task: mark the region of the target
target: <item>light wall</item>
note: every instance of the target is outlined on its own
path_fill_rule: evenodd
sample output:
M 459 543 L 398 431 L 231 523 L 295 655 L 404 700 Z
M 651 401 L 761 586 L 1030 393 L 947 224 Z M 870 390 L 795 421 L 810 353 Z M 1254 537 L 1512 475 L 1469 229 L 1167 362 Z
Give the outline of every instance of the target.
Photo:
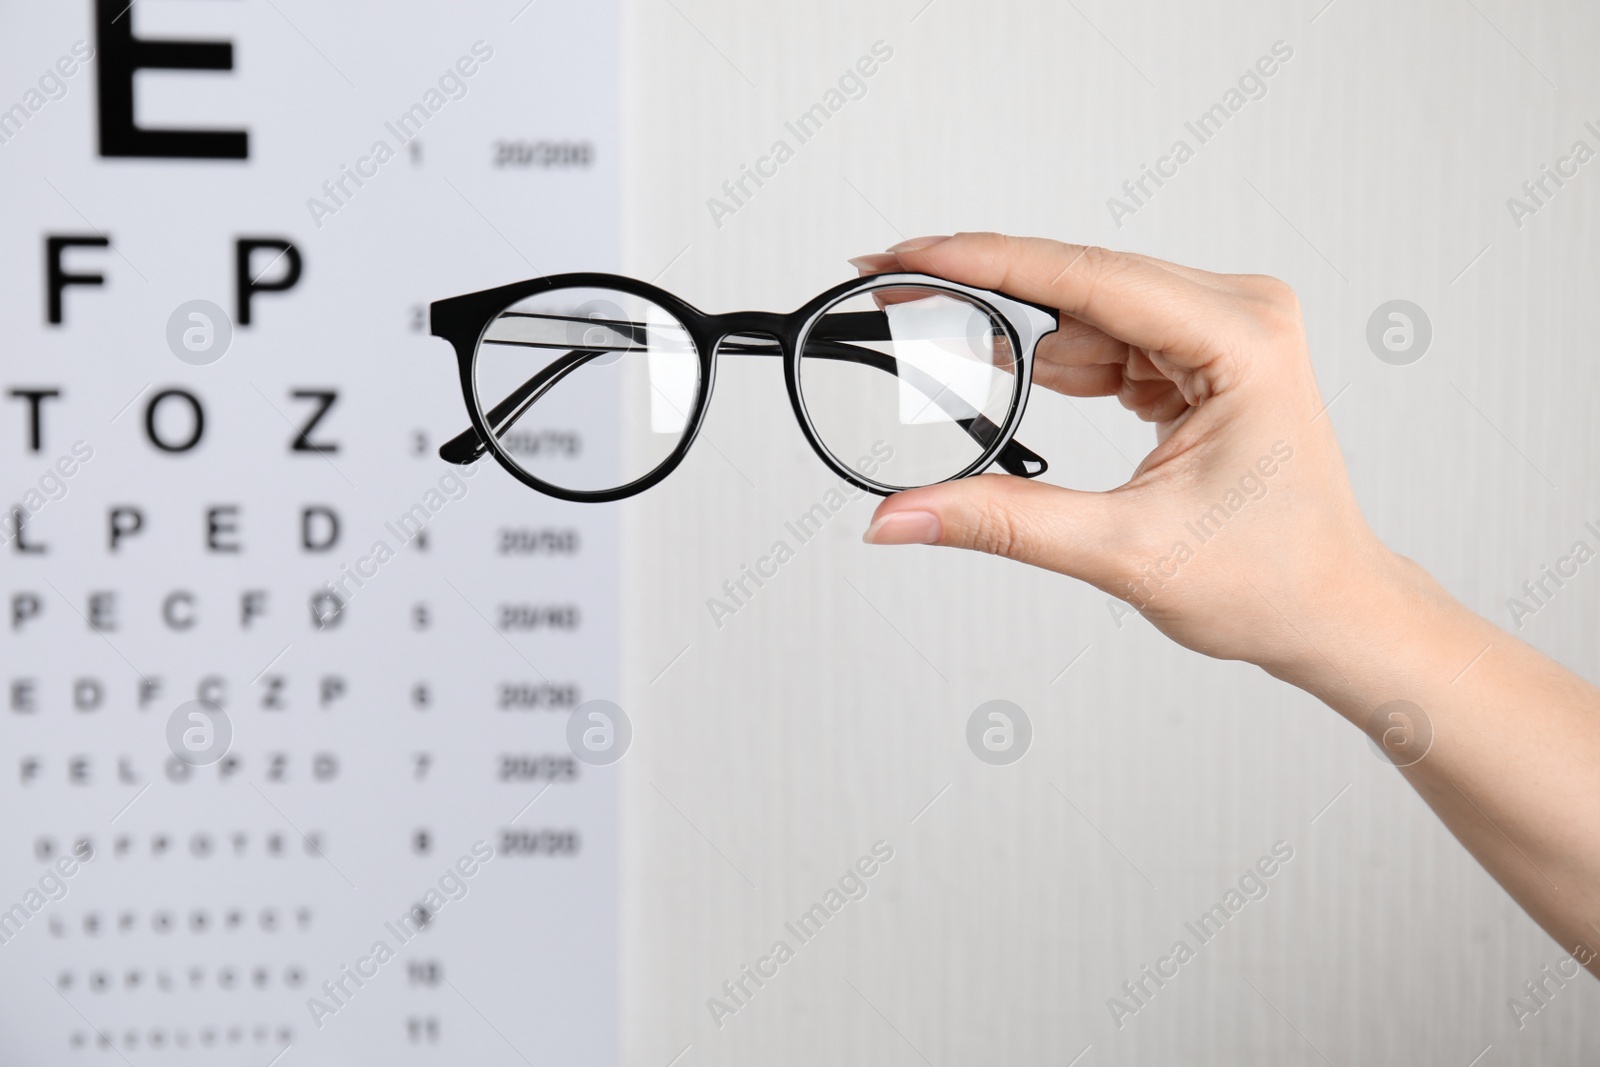
M 1139 618 L 1115 622 L 1104 595 L 1070 580 L 973 554 L 860 545 L 872 501 L 852 502 L 719 629 L 706 604 L 835 484 L 799 435 L 773 362 L 723 364 L 705 433 L 680 472 L 627 508 L 628 705 L 638 731 L 626 774 L 625 1050 L 629 1065 L 760 1064 L 1576 1063 L 1600 1056 L 1600 986 L 1584 976 L 1519 1028 L 1506 1001 L 1564 955 L 1492 882 L 1359 733 L 1314 700 L 1245 665 L 1208 661 L 1169 644 Z M 630 1 L 627 12 L 628 267 L 709 310 L 790 309 L 852 273 L 843 260 L 919 234 L 985 228 L 1123 247 L 1218 270 L 1277 274 L 1300 292 L 1321 383 L 1366 514 L 1380 534 L 1493 621 L 1510 624 L 1506 601 L 1600 520 L 1595 223 L 1597 160 L 1518 227 L 1506 201 L 1581 138 L 1599 149 L 1594 5 L 1500 0 L 1074 3 Z M 1152 432 L 1112 402 L 1070 401 L 1037 391 L 1021 436 L 1054 462 L 1050 478 L 1081 489 L 1116 486 L 1152 443 Z M 1176 940 L 1279 840 L 1295 850 L 1269 886 L 1119 1030 L 1106 1003 Z M 1157 158 L 1279 40 L 1294 51 L 1255 99 L 1119 229 L 1106 202 Z M 879 40 L 894 56 L 736 212 L 716 219 L 707 202 L 760 157 Z M 1588 567 L 1518 634 L 1591 679 L 1599 677 L 1600 568 Z M 1033 751 L 1011 768 L 979 763 L 963 740 L 967 716 L 992 698 L 1015 700 L 1033 718 Z M 1372 310 L 1395 297 L 1417 302 L 1434 324 L 1431 351 L 1409 367 L 1380 362 L 1364 339 Z M 894 856 L 810 944 L 784 930 L 880 839 Z M 781 938 L 796 954 L 719 1029 L 706 1003 Z

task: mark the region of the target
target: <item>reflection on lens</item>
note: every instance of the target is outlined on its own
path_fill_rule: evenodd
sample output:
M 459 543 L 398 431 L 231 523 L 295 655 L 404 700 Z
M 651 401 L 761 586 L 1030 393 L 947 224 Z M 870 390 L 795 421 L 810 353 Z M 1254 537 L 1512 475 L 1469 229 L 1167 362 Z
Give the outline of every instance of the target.
M 964 295 L 923 287 L 891 286 L 855 293 L 824 311 L 803 340 L 799 370 L 800 391 L 809 417 L 824 448 L 842 463 L 896 489 L 928 485 L 962 474 L 980 458 L 1005 422 L 1017 395 L 1016 362 L 1007 330 L 997 314 Z
M 520 468 L 550 485 L 574 491 L 604 491 L 632 483 L 662 466 L 683 439 L 700 390 L 699 362 L 687 331 L 671 314 L 645 298 L 606 289 L 559 289 L 531 296 L 506 309 L 492 321 L 477 349 L 474 389 L 481 413 L 503 449 Z

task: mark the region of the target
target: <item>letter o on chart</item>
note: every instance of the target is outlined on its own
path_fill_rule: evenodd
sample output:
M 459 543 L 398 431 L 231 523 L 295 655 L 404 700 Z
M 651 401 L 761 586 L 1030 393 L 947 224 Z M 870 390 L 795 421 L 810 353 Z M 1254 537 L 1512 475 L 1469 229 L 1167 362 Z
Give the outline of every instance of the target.
M 193 394 L 181 389 L 167 389 L 155 394 L 146 406 L 145 415 L 145 426 L 148 439 L 156 448 L 169 453 L 181 453 L 189 451 L 198 445 L 203 436 L 205 425 L 204 411 L 199 401 Z M 158 428 L 161 410 L 166 402 L 175 400 L 189 408 L 190 427 L 188 437 L 181 439 L 174 435 L 164 437 Z

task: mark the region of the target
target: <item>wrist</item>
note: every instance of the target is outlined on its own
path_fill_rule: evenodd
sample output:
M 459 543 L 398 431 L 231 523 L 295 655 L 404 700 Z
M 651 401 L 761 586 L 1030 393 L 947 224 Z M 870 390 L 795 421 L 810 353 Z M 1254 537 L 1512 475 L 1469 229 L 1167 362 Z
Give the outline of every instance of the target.
M 1437 686 L 1448 685 L 1491 636 L 1492 627 L 1451 597 L 1421 566 L 1374 541 L 1371 549 L 1331 571 L 1309 608 L 1292 627 L 1293 642 L 1288 653 L 1258 663 L 1269 673 L 1318 697 L 1361 727 L 1373 708 L 1394 699 L 1418 699 Z

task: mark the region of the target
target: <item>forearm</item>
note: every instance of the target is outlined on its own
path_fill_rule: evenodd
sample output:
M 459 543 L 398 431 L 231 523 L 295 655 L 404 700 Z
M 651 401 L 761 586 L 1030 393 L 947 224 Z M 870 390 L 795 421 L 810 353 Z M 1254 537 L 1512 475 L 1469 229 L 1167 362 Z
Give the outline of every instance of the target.
M 1268 669 L 1325 701 L 1389 751 L 1409 781 L 1471 853 L 1558 942 L 1600 977 L 1600 922 L 1600 690 L 1464 608 L 1416 566 L 1385 553 L 1376 573 L 1345 583 L 1316 616 L 1297 622 L 1305 648 Z M 1422 716 L 1399 704 L 1394 717 L 1374 713 L 1396 699 L 1413 702 Z

